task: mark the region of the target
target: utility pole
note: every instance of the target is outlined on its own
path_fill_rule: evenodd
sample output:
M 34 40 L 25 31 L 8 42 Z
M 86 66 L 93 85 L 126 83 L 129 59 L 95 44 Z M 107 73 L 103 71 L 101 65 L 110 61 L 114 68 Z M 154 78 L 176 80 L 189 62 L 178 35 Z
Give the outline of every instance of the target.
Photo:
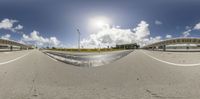
M 80 31 L 81 30 L 77 29 L 78 35 L 78 50 L 80 53 Z
M 99 42 L 99 54 L 101 51 L 101 46 Z

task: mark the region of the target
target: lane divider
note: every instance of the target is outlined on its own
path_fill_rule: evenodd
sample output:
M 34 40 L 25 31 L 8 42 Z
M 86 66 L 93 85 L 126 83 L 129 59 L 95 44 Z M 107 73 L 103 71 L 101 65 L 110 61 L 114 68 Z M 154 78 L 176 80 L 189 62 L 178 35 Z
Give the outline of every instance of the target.
M 28 53 L 14 59 L 4 62 L 1 62 L 0 65 L 2 65 L 10 63 L 20 59 L 26 56 L 32 52 L 30 52 Z
M 59 60 L 57 60 L 53 58 L 52 58 L 50 54 L 46 53 L 47 55 L 46 56 L 53 60 L 57 62 Z
M 166 61 L 162 60 L 159 59 L 150 55 L 143 51 L 142 52 L 149 57 L 154 59 L 155 60 L 159 61 L 163 63 L 172 65 L 177 66 L 200 66 L 200 63 L 194 64 L 179 64 Z

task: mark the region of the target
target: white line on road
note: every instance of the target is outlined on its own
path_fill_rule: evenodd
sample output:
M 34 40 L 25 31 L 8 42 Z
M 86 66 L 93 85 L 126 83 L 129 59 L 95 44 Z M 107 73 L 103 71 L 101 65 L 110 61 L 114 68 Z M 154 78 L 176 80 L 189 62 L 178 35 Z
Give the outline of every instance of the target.
M 5 54 L 10 54 L 12 52 L 2 52 Z
M 26 54 L 16 58 L 5 62 L 1 62 L 0 65 L 2 65 L 13 62 L 22 58 L 28 55 L 29 53 L 30 55 L 30 52 Z
M 169 62 L 162 60 L 161 60 L 150 55 L 143 51 L 142 51 L 144 54 L 158 61 L 168 64 L 178 66 L 200 66 L 200 63 L 194 64 L 178 64 Z

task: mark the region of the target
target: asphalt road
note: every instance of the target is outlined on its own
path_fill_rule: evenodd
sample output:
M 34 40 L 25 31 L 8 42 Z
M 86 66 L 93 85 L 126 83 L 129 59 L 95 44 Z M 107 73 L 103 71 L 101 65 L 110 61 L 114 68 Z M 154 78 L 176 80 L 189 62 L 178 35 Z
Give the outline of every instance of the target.
M 5 64 L 0 64 L 0 99 L 199 99 L 200 95 L 200 66 L 193 66 L 187 67 L 175 66 L 163 63 L 151 58 L 146 55 L 141 51 L 135 51 L 131 53 L 127 56 L 113 63 L 93 68 L 85 68 L 69 65 L 52 59 L 38 50 L 34 50 L 30 51 L 17 52 L 5 53 L 0 53 L 0 59 L 7 58 L 2 55 L 3 54 L 13 55 L 9 59 L 14 61 L 6 62 L 4 61 Z M 24 56 L 17 59 L 18 55 Z

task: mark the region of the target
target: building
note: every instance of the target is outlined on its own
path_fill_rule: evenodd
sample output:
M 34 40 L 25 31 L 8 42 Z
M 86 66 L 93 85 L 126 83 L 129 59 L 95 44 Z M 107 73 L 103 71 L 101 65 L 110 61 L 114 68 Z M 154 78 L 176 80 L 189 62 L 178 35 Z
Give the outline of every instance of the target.
M 9 51 L 15 50 L 19 50 L 28 49 L 32 49 L 32 47 L 28 45 L 17 42 L 12 40 L 0 39 L 0 50 L 11 50 Z
M 200 38 L 198 37 L 194 38 L 196 37 L 183 37 L 179 38 L 174 38 L 160 41 L 150 44 L 147 45 L 141 48 L 145 49 L 160 50 L 160 49 L 164 51 L 166 51 L 166 49 L 198 49 L 199 47 L 200 42 Z
M 140 46 L 135 43 L 131 43 L 133 44 L 124 44 L 116 45 L 116 47 L 114 48 L 119 49 L 138 49 L 139 47 Z

